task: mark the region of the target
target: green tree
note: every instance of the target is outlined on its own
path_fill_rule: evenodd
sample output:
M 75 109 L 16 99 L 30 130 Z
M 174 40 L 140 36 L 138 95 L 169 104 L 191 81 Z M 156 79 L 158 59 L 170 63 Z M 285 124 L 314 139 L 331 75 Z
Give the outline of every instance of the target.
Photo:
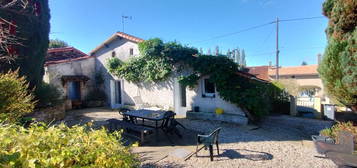
M 350 108 L 355 112 L 357 112 L 357 28 L 357 1 L 351 0 L 326 0 L 323 5 L 323 14 L 328 17 L 330 21 L 326 31 L 328 38 L 328 45 L 325 51 L 322 62 L 319 66 L 318 70 L 323 81 L 324 85 L 330 96 Z
M 62 48 L 70 46 L 68 44 L 68 43 L 62 40 L 56 39 L 51 39 L 49 43 L 49 48 Z
M 241 53 L 242 51 L 241 56 L 241 65 L 242 67 L 246 67 L 246 55 L 244 49 L 242 49 Z
M 304 66 L 308 65 L 306 61 L 303 61 L 301 65 Z
M 6 72 L 9 70 L 14 70 L 19 69 L 20 76 L 26 76 L 26 78 L 29 82 L 31 88 L 41 83 L 44 70 L 44 64 L 49 42 L 50 21 L 50 14 L 48 4 L 48 0 L 38 0 L 34 1 L 26 0 L 15 0 L 13 1 L 0 1 L 0 18 L 7 21 L 7 23 L 12 23 L 13 27 L 10 31 L 13 32 L 9 35 L 15 39 L 16 43 L 9 45 L 10 52 L 1 47 L 0 48 L 0 53 L 4 53 L 9 55 L 16 54 L 16 58 L 12 61 L 2 62 L 0 66 L 0 72 Z M 5 39 L 9 37 L 6 34 Z

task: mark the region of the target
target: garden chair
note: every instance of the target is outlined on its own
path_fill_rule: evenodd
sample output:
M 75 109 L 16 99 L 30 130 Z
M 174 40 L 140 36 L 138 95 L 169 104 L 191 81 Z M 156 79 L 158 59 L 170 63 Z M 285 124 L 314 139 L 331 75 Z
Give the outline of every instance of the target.
M 127 112 L 131 110 L 127 108 L 120 108 L 118 111 L 121 116 L 122 114 L 123 120 L 123 121 L 130 122 L 134 123 L 135 125 L 137 123 L 137 119 L 133 117 L 128 117 L 130 116 L 125 115 L 125 112 Z
M 218 128 L 214 130 L 214 131 L 207 135 L 200 135 L 200 133 L 197 137 L 197 141 L 196 152 L 195 152 L 197 157 L 197 153 L 204 147 L 206 151 L 208 147 L 209 148 L 210 154 L 210 160 L 213 161 L 213 145 L 216 144 L 217 150 L 218 155 L 219 155 L 219 151 L 218 138 L 219 133 L 221 129 L 222 128 Z M 202 148 L 198 149 L 198 146 L 201 144 L 205 145 Z
M 181 126 L 182 128 L 186 129 L 183 125 L 176 120 L 175 120 L 174 116 L 177 114 L 172 111 L 166 111 L 164 115 L 165 120 L 163 121 L 162 126 L 161 126 L 166 135 L 167 134 L 171 134 L 175 133 L 179 138 L 182 138 L 182 136 L 178 129 L 177 130 L 177 126 Z
M 137 109 L 142 109 L 147 108 L 150 106 L 148 104 L 144 103 L 141 97 L 142 96 L 136 96 L 134 97 L 133 98 L 136 108 L 137 106 Z
M 340 131 L 338 135 L 338 144 L 336 144 L 332 142 L 328 142 L 324 140 L 319 139 L 315 136 L 313 136 L 313 140 L 315 144 L 317 150 L 320 154 L 324 154 L 325 155 L 329 158 L 337 165 L 341 167 L 346 166 L 350 166 L 357 167 L 357 155 L 353 154 L 356 149 L 355 150 L 354 141 L 354 137 L 351 133 L 344 131 Z

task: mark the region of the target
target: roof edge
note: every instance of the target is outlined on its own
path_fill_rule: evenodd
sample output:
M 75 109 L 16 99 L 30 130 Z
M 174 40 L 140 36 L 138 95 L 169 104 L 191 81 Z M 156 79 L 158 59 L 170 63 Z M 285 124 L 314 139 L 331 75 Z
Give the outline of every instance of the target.
M 90 54 L 88 55 L 93 55 L 94 53 L 98 51 L 102 48 L 109 43 L 110 43 L 116 39 L 120 37 L 136 43 L 144 41 L 143 39 L 137 37 L 121 32 L 117 32 L 115 33 L 102 43 L 94 49 L 88 53 Z

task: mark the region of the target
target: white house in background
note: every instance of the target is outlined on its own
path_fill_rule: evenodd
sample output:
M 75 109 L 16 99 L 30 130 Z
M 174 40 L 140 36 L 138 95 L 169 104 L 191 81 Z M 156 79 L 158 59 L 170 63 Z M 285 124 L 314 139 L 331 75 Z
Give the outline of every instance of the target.
M 112 108 L 118 108 L 124 105 L 137 105 L 143 103 L 175 111 L 179 115 L 186 116 L 187 111 L 192 111 L 194 107 L 198 107 L 200 112 L 205 112 L 199 114 L 204 118 L 211 118 L 214 114 L 215 108 L 222 108 L 226 115 L 219 118 L 221 120 L 243 124 L 247 124 L 248 119 L 246 117 L 244 113 L 239 107 L 221 99 L 216 91 L 214 84 L 210 83 L 207 78 L 203 78 L 199 81 L 199 85 L 193 89 L 189 89 L 181 86 L 176 78 L 177 74 L 172 76 L 169 80 L 159 83 L 133 83 L 117 77 L 108 72 L 106 65 L 109 58 L 116 57 L 125 62 L 131 58 L 139 56 L 138 43 L 144 40 L 118 31 L 107 40 L 90 52 L 90 56 L 94 56 L 96 60 L 95 67 L 96 71 L 102 73 L 104 78 L 104 85 L 108 98 L 107 104 Z

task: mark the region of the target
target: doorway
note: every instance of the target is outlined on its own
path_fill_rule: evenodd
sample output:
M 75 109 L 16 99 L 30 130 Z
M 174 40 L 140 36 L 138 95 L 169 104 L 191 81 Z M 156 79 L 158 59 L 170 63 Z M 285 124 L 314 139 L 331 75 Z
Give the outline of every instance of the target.
M 186 116 L 187 108 L 187 101 L 186 86 L 180 84 L 177 78 L 175 78 L 174 83 L 174 101 L 175 113 L 182 116 Z
M 115 109 L 116 108 L 120 108 L 122 104 L 122 81 L 120 80 L 111 80 L 111 85 L 110 83 L 111 87 L 110 86 L 111 90 L 111 108 Z

